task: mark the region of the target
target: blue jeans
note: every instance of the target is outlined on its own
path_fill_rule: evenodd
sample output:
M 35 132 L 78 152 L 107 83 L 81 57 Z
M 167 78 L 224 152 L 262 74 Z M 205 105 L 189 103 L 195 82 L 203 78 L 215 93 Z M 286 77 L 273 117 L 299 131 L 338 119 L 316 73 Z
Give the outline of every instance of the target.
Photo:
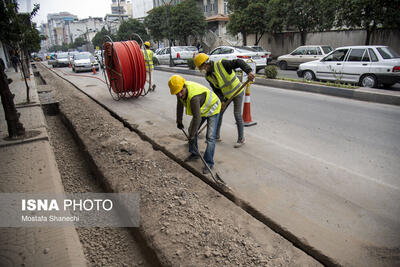
M 244 91 L 235 97 L 234 97 L 232 101 L 234 104 L 234 115 L 237 127 L 238 135 L 238 141 L 242 141 L 244 138 L 244 124 L 242 116 L 242 108 L 243 98 L 245 90 Z M 227 108 L 220 115 L 219 121 L 218 122 L 216 138 L 220 138 L 220 127 L 221 129 L 223 115 Z
M 204 158 L 205 162 L 210 166 L 208 167 L 213 167 L 214 163 L 213 157 L 214 157 L 215 148 L 216 142 L 216 135 L 217 127 L 220 115 L 221 114 L 217 114 L 210 117 L 202 117 L 202 119 L 199 127 L 200 129 L 203 124 L 207 119 L 207 130 L 206 137 L 207 145 L 206 149 L 204 153 Z M 198 135 L 197 132 L 194 138 L 194 144 L 195 148 L 190 145 L 189 146 L 189 152 L 195 155 L 198 155 L 196 151 L 196 148 L 198 152 Z

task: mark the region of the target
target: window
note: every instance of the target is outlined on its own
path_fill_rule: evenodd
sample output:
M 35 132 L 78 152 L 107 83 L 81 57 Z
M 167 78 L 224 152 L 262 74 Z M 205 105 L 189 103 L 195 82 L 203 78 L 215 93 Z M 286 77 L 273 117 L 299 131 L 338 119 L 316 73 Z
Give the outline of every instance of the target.
M 368 49 L 370 56 L 370 57 L 373 62 L 377 62 L 378 61 L 378 57 L 377 56 L 372 48 L 370 48 Z
M 370 62 L 370 58 L 368 52 L 369 51 L 365 49 L 364 56 L 363 54 L 362 61 L 365 62 Z
M 295 56 L 296 55 L 305 55 L 306 53 L 306 48 L 301 48 L 303 47 L 299 48 L 292 52 L 291 55 Z
M 317 47 L 317 54 L 319 55 L 323 55 L 320 47 Z
M 212 51 L 210 55 L 217 55 L 221 53 L 221 48 L 219 48 L 215 49 L 214 51 Z
M 229 48 L 224 47 L 226 48 L 221 48 L 221 50 L 220 54 L 228 54 L 233 53 L 233 49 Z
M 348 58 L 347 61 L 353 62 L 357 62 L 362 61 L 362 58 L 366 50 L 364 49 L 352 49 Z
M 379 47 L 377 49 L 379 53 L 383 58 L 384 59 L 400 58 L 400 55 L 392 49 L 389 47 Z
M 331 52 L 332 51 L 333 51 L 332 47 L 328 46 L 322 46 L 322 48 L 325 54 L 327 54 Z
M 228 14 L 228 0 L 224 0 L 224 14 Z
M 309 55 L 316 55 L 318 54 L 317 49 L 316 47 L 310 47 L 306 49 L 306 54 Z
M 324 61 L 343 61 L 348 51 L 348 49 L 340 49 L 342 50 L 337 50 L 333 52 L 334 53 L 328 55 L 328 56 L 324 58 Z

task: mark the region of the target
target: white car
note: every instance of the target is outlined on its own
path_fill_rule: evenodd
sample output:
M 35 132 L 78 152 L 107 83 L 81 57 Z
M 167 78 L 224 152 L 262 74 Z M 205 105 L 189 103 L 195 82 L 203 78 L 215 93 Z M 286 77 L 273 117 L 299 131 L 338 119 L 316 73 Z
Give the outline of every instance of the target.
M 171 51 L 172 65 L 174 66 L 180 64 L 187 64 L 187 59 L 192 58 L 198 53 L 196 47 L 182 46 L 173 46 L 171 50 L 170 47 L 164 48 L 155 53 L 154 56 L 158 61 L 160 65 L 165 64 L 169 65 L 170 61 L 170 51 Z
M 82 52 L 73 56 L 72 66 L 72 70 L 75 72 L 82 71 L 90 71 L 94 68 L 92 67 L 94 66 L 96 70 L 99 70 L 99 64 L 92 54 L 88 52 Z
M 57 53 L 55 56 L 56 60 L 54 65 L 53 63 L 53 67 L 64 67 L 69 65 L 69 56 L 67 52 L 63 52 L 61 53 Z
M 272 60 L 272 56 L 271 52 L 265 50 L 263 47 L 259 46 L 246 46 L 253 49 L 257 51 L 258 52 L 262 52 L 266 55 L 267 61 L 267 66 Z
M 297 75 L 307 80 L 328 80 L 333 81 L 354 83 L 364 87 L 376 87 L 381 84 L 386 87 L 390 87 L 396 83 L 400 82 L 400 55 L 388 46 L 348 46 L 338 48 L 323 58 L 318 60 L 301 64 L 297 72 Z
M 247 60 L 251 60 L 255 62 L 257 71 L 267 66 L 267 57 L 265 52 L 258 52 L 253 49 L 248 47 L 230 46 L 219 46 L 209 53 L 209 59 L 213 61 L 218 61 L 221 59 L 226 59 L 230 60 L 237 59 L 242 59 L 246 62 Z

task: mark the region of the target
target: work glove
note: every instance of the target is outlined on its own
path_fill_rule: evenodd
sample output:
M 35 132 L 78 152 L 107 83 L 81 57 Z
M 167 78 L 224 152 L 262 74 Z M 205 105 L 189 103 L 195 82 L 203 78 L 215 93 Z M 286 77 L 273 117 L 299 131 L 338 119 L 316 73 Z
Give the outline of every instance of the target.
M 181 130 L 185 128 L 184 127 L 183 123 L 179 122 L 177 124 L 177 128 Z

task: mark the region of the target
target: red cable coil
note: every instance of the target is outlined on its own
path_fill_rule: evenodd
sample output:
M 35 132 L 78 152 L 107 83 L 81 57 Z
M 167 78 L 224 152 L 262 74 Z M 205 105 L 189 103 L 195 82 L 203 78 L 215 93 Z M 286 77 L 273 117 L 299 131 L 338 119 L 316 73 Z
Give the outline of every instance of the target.
M 138 97 L 142 94 L 146 80 L 146 73 L 144 57 L 140 48 L 140 47 L 136 41 L 126 41 L 122 42 L 107 42 L 104 44 L 104 48 L 106 71 L 110 85 L 114 93 L 115 93 L 122 98 L 133 97 Z

